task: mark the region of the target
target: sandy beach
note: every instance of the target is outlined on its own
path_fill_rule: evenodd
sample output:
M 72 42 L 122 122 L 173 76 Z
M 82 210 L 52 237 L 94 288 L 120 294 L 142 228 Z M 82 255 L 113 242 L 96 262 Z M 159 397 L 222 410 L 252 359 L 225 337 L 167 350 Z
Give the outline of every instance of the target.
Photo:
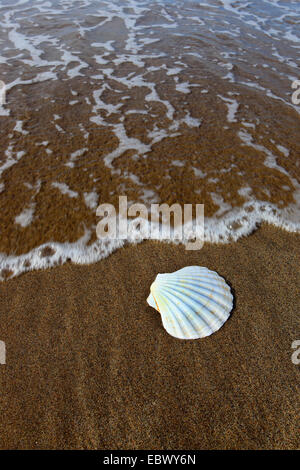
M 299 367 L 291 362 L 291 343 L 299 337 L 299 236 L 265 225 L 250 236 L 228 246 L 206 244 L 200 252 L 185 251 L 183 247 L 155 242 L 148 242 L 123 248 L 101 262 L 87 266 L 68 264 L 52 269 L 29 273 L 0 284 L 0 339 L 6 342 L 7 353 L 6 364 L 0 367 L 1 406 L 0 449 L 299 449 L 298 417 L 299 413 Z M 235 297 L 235 307 L 231 317 L 217 333 L 201 340 L 185 341 L 174 339 L 163 329 L 159 313 L 149 307 L 146 302 L 150 286 L 158 272 L 170 272 L 185 266 L 194 264 L 206 266 L 222 275 L 232 287 Z
M 300 248 L 300 28 L 300 2 L 269 0 L 208 0 L 201 2 L 178 0 L 51 0 L 43 1 L 0 1 L 0 449 L 101 449 L 110 450 L 299 449 L 299 364 L 293 358 L 300 356 L 293 345 L 300 340 L 299 322 Z M 233 290 L 234 306 L 229 320 L 213 335 L 197 340 L 178 340 L 164 330 L 160 313 L 147 304 L 150 287 L 158 273 L 170 273 L 195 264 L 219 273 Z M 203 335 L 208 324 L 213 332 L 229 315 L 231 295 L 212 284 L 212 273 L 198 283 L 188 270 L 188 281 L 162 283 L 169 301 L 171 288 L 178 289 L 173 296 L 194 307 L 197 319 L 177 299 L 175 309 L 187 315 L 181 323 L 197 325 L 195 336 Z M 194 237 L 187 205 L 195 218 L 200 204 L 204 209 L 204 230 L 196 237 L 205 243 L 200 251 L 187 251 L 183 245 Z M 118 232 L 102 239 L 98 227 L 119 214 Z M 171 243 L 169 235 L 176 239 L 176 229 L 167 234 L 169 207 L 172 229 L 182 226 L 181 245 Z M 132 211 L 125 224 L 121 201 Z M 152 226 L 150 235 L 142 224 L 146 219 Z M 161 233 L 154 231 L 155 222 L 161 223 Z M 192 286 L 185 297 L 182 293 L 190 281 Z

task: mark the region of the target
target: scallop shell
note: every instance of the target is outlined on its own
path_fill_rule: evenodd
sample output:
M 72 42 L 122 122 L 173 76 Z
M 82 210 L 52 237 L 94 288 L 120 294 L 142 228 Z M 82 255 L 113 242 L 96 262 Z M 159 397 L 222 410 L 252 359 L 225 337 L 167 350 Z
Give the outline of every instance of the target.
M 184 339 L 196 339 L 208 336 L 220 329 L 229 317 L 231 311 L 233 306 L 233 297 L 231 293 L 230 288 L 222 277 L 215 272 L 210 270 L 205 267 L 195 266 L 189 266 L 172 273 L 158 274 L 150 289 L 150 294 L 147 300 L 148 304 L 157 310 L 161 314 L 163 325 L 169 334 L 177 338 Z

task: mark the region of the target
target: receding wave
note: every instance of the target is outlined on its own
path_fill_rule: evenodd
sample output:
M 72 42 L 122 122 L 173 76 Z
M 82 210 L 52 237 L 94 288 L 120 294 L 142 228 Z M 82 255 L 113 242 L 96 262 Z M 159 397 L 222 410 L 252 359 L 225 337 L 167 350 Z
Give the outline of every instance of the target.
M 42 1 L 21 0 L 12 7 L 10 1 L 0 2 L 0 78 L 6 86 L 6 103 L 0 106 L 0 209 L 1 213 L 0 276 L 4 279 L 28 270 L 49 267 L 71 260 L 76 263 L 91 263 L 101 259 L 127 243 L 137 243 L 145 238 L 143 231 L 130 231 L 127 240 L 97 241 L 95 229 L 97 223 L 96 208 L 101 203 L 117 204 L 119 195 L 127 195 L 129 203 L 205 204 L 205 241 L 227 243 L 249 234 L 264 221 L 291 231 L 300 231 L 299 115 L 300 105 L 294 104 L 292 84 L 299 79 L 300 36 L 299 31 L 300 3 L 295 1 L 259 0 L 254 1 L 208 0 L 204 2 L 130 0 L 126 1 L 58 0 Z M 186 225 L 184 242 L 189 239 L 190 227 Z

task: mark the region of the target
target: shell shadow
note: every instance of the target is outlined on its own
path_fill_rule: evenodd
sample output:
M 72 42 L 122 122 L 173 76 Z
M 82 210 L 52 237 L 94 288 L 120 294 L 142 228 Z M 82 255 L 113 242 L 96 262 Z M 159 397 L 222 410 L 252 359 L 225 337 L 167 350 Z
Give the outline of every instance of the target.
M 234 313 L 235 310 L 237 305 L 236 298 L 236 292 L 232 284 L 228 279 L 223 276 L 222 276 L 223 278 L 226 282 L 230 288 L 231 292 L 233 296 L 233 306 L 229 317 L 227 321 L 229 321 Z

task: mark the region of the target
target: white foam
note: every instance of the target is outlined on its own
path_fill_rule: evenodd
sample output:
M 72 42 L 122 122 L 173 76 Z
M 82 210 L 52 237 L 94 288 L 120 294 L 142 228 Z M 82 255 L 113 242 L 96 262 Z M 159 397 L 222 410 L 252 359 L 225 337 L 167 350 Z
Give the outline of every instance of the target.
M 177 81 L 176 86 L 176 90 L 182 93 L 188 94 L 189 92 L 190 94 L 190 83 L 188 82 L 184 82 L 178 83 Z
M 280 152 L 284 154 L 284 156 L 288 157 L 290 152 L 289 151 L 286 147 L 283 146 L 278 144 L 277 147 Z
M 54 182 L 52 182 L 52 186 L 60 190 L 61 193 L 70 197 L 71 198 L 73 198 L 78 197 L 78 193 L 70 189 L 68 185 L 64 183 Z
M 9 145 L 5 152 L 6 159 L 2 165 L 0 165 L 0 178 L 2 174 L 2 173 L 15 164 L 24 156 L 26 152 L 24 151 L 13 152 L 13 144 L 9 144 Z
M 75 166 L 75 162 L 77 158 L 81 156 L 87 151 L 88 151 L 88 148 L 82 148 L 77 150 L 72 153 L 71 153 L 69 161 L 64 165 L 73 168 Z
M 0 116 L 9 116 L 10 114 L 10 110 L 5 108 L 3 105 L 0 105 Z
M 232 210 L 232 206 L 224 201 L 224 199 L 222 196 L 222 195 L 212 192 L 211 191 L 210 195 L 213 201 L 219 208 L 215 214 L 215 217 L 219 217 L 227 213 L 231 210 Z
M 180 120 L 179 122 L 184 123 L 188 126 L 192 128 L 194 127 L 199 128 L 202 123 L 202 119 L 199 118 L 195 118 L 191 116 L 189 111 L 188 111 L 185 116 L 185 117 Z
M 114 40 L 110 40 L 110 41 L 103 42 L 99 43 L 100 42 L 95 43 L 91 43 L 91 46 L 94 47 L 99 48 L 103 48 L 108 51 L 111 52 L 113 52 L 115 50 L 113 46 L 111 45 L 115 42 Z
M 168 76 L 177 75 L 183 70 L 182 67 L 174 67 L 170 68 L 166 66 L 163 67 L 166 68 L 167 72 L 166 73 Z M 153 69 L 160 70 L 160 67 L 158 67 L 156 68 Z
M 14 131 L 22 133 L 24 135 L 28 134 L 29 132 L 23 129 L 23 121 L 17 120 L 14 130 Z
M 21 225 L 23 228 L 28 226 L 29 225 L 30 225 L 33 220 L 33 217 L 35 208 L 35 204 L 32 203 L 29 207 L 24 208 L 22 212 L 17 216 L 15 218 L 15 223 Z
M 93 192 L 84 192 L 84 199 L 87 206 L 89 208 L 93 210 L 94 210 L 97 208 L 99 196 L 98 195 L 95 191 L 91 191 Z
M 127 243 L 131 244 L 139 243 L 147 238 L 174 243 L 181 243 L 173 237 L 169 240 L 163 240 L 161 235 L 149 236 L 150 224 L 148 223 L 142 231 L 130 230 L 126 241 L 118 239 L 110 240 L 98 240 L 91 244 L 87 244 L 92 233 L 86 229 L 84 236 L 74 243 L 56 243 L 52 242 L 44 244 L 26 254 L 17 257 L 0 254 L 0 271 L 9 270 L 13 272 L 11 278 L 30 270 L 47 268 L 69 260 L 77 264 L 90 264 L 98 261 L 108 256 L 116 250 L 122 247 Z M 291 232 L 300 232 L 299 215 L 297 220 L 293 220 L 291 208 L 283 212 L 278 210 L 274 205 L 257 201 L 250 201 L 245 203 L 243 207 L 230 210 L 222 218 L 214 217 L 206 220 L 203 241 L 217 243 L 226 243 L 234 241 L 253 232 L 261 222 L 266 222 Z M 184 236 L 182 243 L 187 243 L 194 236 L 193 227 L 189 224 L 184 224 L 183 229 Z M 54 253 L 50 258 L 42 255 L 43 249 L 47 247 L 52 249 Z M 147 194 L 145 190 L 145 195 L 152 199 L 154 193 Z M 134 219 L 137 226 L 140 219 Z
M 199 178 L 204 178 L 206 175 L 206 173 L 203 173 L 200 169 L 193 167 L 192 166 L 192 170 L 193 170 L 196 177 Z
M 171 162 L 173 166 L 182 167 L 183 167 L 185 166 L 185 162 L 180 160 L 174 160 Z
M 222 95 L 218 95 L 226 104 L 228 108 L 227 119 L 229 123 L 237 122 L 236 116 L 239 106 L 238 102 L 236 100 L 221 96 Z

